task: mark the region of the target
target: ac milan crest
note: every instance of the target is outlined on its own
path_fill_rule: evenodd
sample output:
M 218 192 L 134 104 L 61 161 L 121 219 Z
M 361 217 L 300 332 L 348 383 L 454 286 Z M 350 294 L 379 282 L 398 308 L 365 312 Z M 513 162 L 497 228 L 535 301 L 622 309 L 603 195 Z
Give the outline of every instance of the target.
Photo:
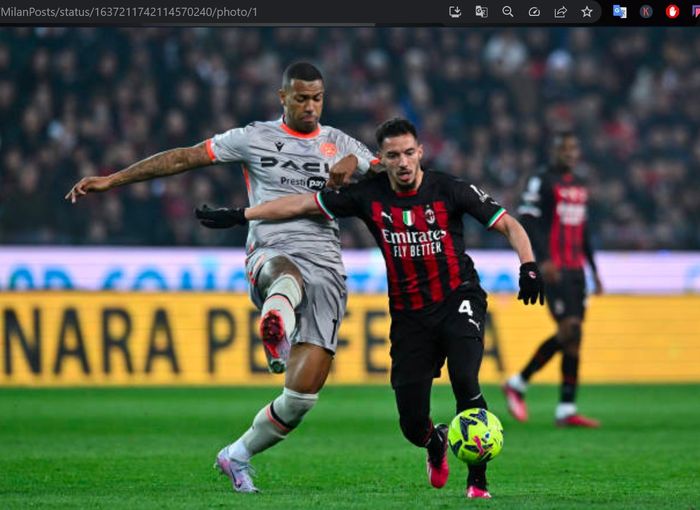
M 431 206 L 427 206 L 425 212 L 425 218 L 427 223 L 431 225 L 435 223 L 435 219 L 436 219 L 434 211 L 429 207 Z

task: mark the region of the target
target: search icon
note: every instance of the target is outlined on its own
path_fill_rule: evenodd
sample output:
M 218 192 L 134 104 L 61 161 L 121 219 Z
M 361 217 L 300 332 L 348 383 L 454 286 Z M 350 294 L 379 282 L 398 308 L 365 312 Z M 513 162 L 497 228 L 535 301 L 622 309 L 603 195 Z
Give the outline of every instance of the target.
M 512 18 L 514 17 L 513 14 L 511 6 L 507 5 L 503 7 L 502 10 L 503 15 L 508 16 L 509 16 Z

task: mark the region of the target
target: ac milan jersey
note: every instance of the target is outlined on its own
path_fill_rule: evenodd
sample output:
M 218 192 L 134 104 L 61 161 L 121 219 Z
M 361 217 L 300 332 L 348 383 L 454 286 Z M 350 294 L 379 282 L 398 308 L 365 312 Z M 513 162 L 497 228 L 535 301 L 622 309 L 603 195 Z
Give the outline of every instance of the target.
M 388 176 L 384 173 L 337 191 L 325 190 L 316 194 L 317 203 L 328 218 L 357 216 L 367 225 L 383 254 L 386 263 L 391 308 L 398 310 L 416 310 L 444 300 L 452 290 L 464 283 L 478 285 L 478 278 L 472 260 L 465 252 L 462 218 L 467 213 L 489 228 L 505 214 L 505 210 L 488 195 L 478 188 L 446 174 L 431 171 L 425 172 L 420 188 L 408 193 L 398 193 L 392 190 Z
M 337 129 L 320 125 L 314 133 L 304 134 L 292 130 L 279 119 L 274 121 L 254 122 L 242 128 L 236 128 L 215 136 L 206 142 L 207 149 L 213 162 L 242 162 L 249 202 L 252 206 L 287 195 L 324 189 L 332 165 L 350 153 L 369 164 L 375 157 L 364 145 Z M 311 217 L 305 217 L 284 221 L 250 221 L 246 247 L 248 252 L 264 247 L 271 247 L 311 259 L 316 264 L 333 268 L 341 274 L 345 274 L 340 253 L 340 247 L 337 223 Z
M 572 172 L 562 173 L 552 168 L 530 178 L 522 196 L 522 201 L 517 212 L 522 216 L 530 216 L 538 220 L 532 223 L 539 232 L 529 232 L 538 260 L 551 260 L 558 268 L 573 269 L 583 269 L 586 257 L 586 232 L 588 193 L 583 179 Z

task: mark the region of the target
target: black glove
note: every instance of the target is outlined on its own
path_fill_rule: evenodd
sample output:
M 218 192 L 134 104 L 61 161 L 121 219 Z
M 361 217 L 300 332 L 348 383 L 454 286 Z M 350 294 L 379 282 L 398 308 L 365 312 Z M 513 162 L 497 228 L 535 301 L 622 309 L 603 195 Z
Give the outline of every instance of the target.
M 519 288 L 518 299 L 523 301 L 525 305 L 532 304 L 536 304 L 538 297 L 539 297 L 540 306 L 544 304 L 544 296 L 543 281 L 536 262 L 529 262 L 521 265 L 519 277 Z
M 238 225 L 245 225 L 247 221 L 244 214 L 245 208 L 222 208 L 212 209 L 207 204 L 195 209 L 195 215 L 202 225 L 208 228 L 218 229 L 223 228 L 229 228 Z

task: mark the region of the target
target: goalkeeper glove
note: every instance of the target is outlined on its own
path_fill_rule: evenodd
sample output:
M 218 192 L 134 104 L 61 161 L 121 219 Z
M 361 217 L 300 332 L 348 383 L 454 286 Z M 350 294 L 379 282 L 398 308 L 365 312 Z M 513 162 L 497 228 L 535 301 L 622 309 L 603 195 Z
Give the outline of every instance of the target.
M 519 288 L 518 299 L 523 301 L 524 305 L 532 304 L 536 304 L 539 296 L 540 305 L 544 305 L 544 296 L 543 281 L 536 262 L 528 262 L 521 265 L 519 276 Z
M 202 225 L 208 228 L 216 229 L 227 228 L 239 225 L 244 225 L 248 222 L 244 215 L 245 208 L 222 208 L 212 209 L 207 204 L 195 209 L 195 215 Z

